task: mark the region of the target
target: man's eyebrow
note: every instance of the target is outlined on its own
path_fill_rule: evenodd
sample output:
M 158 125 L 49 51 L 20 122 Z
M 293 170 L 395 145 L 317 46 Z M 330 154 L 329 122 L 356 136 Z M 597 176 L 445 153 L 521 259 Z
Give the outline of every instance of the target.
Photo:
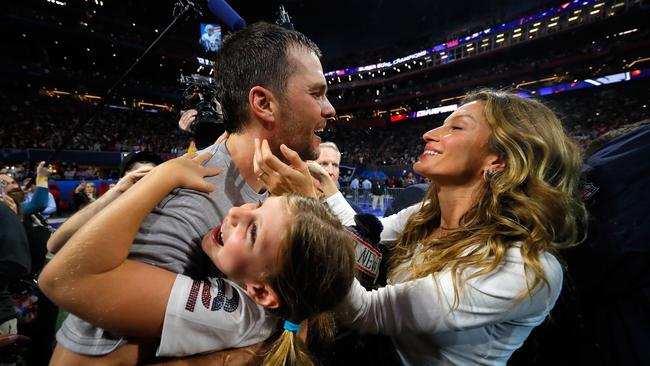
M 327 84 L 322 82 L 315 82 L 309 86 L 310 89 L 320 91 L 327 91 Z

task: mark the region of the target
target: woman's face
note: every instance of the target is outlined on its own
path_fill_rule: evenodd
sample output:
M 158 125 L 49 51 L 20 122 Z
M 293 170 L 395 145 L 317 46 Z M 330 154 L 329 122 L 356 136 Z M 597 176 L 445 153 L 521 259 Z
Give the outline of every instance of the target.
M 231 209 L 221 225 L 204 236 L 202 243 L 202 248 L 219 270 L 231 279 L 243 282 L 257 282 L 261 278 L 275 269 L 282 238 L 286 235 L 287 229 L 291 222 L 284 199 L 280 197 L 270 197 L 262 205 L 254 204 L 247 204 Z
M 85 193 L 88 194 L 94 194 L 95 192 L 95 186 L 90 184 L 86 184 L 85 189 Z
M 498 155 L 490 151 L 488 147 L 488 141 L 492 133 L 484 114 L 484 103 L 480 101 L 473 101 L 462 106 L 454 112 L 444 121 L 443 125 L 427 132 L 422 136 L 426 144 L 423 152 L 414 166 L 415 171 L 440 185 L 472 185 L 483 179 L 483 170 L 490 168 L 490 163 L 498 159 Z

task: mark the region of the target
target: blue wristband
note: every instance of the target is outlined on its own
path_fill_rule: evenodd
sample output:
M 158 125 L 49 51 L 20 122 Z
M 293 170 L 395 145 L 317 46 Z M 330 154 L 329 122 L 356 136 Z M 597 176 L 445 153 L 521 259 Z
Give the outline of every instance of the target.
M 284 325 L 284 329 L 290 331 L 294 333 L 296 333 L 298 332 L 300 328 L 300 324 L 298 324 L 285 320 Z

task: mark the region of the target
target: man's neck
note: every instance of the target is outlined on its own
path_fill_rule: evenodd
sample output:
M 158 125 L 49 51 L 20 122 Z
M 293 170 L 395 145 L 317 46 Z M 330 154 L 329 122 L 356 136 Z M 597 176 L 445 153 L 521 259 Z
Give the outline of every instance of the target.
M 236 167 L 238 168 L 240 174 L 252 189 L 257 192 L 261 191 L 263 187 L 261 182 L 257 180 L 253 167 L 254 147 L 254 140 L 255 136 L 251 133 L 242 133 L 240 134 L 233 134 L 229 136 L 226 142 L 226 146 Z

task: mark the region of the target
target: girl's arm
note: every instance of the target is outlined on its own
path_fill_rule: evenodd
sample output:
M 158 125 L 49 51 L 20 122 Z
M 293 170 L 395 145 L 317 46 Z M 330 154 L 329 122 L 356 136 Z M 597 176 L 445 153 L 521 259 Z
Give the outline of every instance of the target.
M 39 279 L 39 286 L 50 299 L 68 311 L 100 327 L 135 336 L 158 336 L 161 329 L 168 297 L 176 275 L 171 272 L 139 262 L 127 260 L 133 239 L 145 217 L 172 189 L 179 187 L 209 192 L 214 188 L 202 177 L 217 174 L 219 169 L 202 167 L 201 163 L 209 158 L 209 152 L 193 159 L 186 156 L 166 162 L 155 169 L 114 202 L 99 213 L 78 231 L 44 269 Z
M 138 169 L 129 173 L 118 181 L 117 185 L 108 191 L 94 202 L 76 213 L 64 222 L 50 237 L 47 243 L 48 252 L 57 253 L 60 249 L 72 236 L 76 232 L 94 216 L 103 209 L 118 198 L 138 181 L 154 168 L 146 166 Z

